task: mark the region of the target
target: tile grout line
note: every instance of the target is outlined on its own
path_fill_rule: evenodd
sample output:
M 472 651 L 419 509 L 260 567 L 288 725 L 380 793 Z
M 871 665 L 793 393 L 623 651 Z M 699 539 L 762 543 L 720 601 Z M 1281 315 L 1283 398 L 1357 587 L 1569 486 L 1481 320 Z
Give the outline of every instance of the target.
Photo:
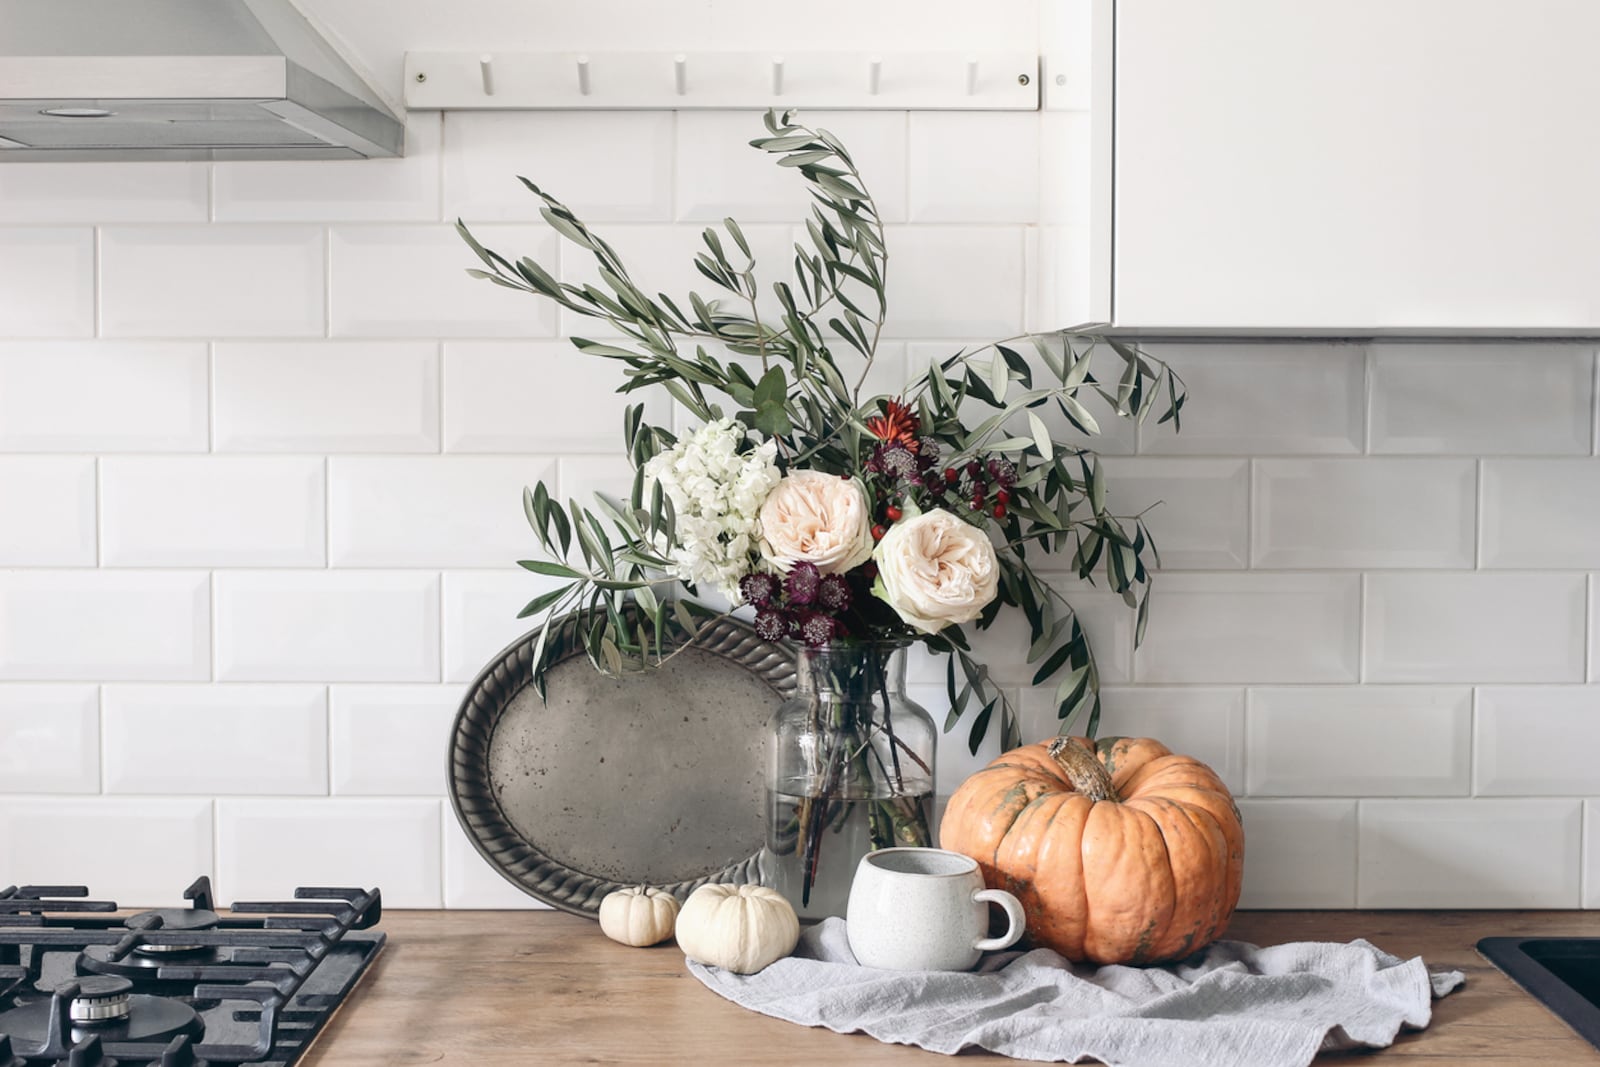
M 96 225 L 92 231 L 92 286 L 93 338 L 103 337 L 103 226 Z
M 107 724 L 105 691 L 106 686 L 102 684 L 96 686 L 96 693 L 99 795 L 105 796 L 108 791 L 106 730 Z
M 1468 799 L 1478 798 L 1480 788 L 1478 754 L 1479 743 L 1479 712 L 1482 686 L 1473 685 L 1470 691 L 1469 700 L 1468 739 Z
M 1368 625 L 1368 590 L 1369 576 L 1367 572 L 1363 571 L 1359 573 L 1356 634 L 1357 638 L 1357 685 L 1370 685 L 1367 647 Z
M 446 426 L 447 400 L 445 395 L 447 379 L 446 368 L 447 350 L 445 341 L 441 339 L 435 343 L 436 364 L 434 378 L 436 393 L 436 402 L 435 406 L 436 422 L 435 432 L 436 440 L 434 454 L 442 455 L 446 454 Z
M 334 736 L 332 688 L 330 683 L 323 686 L 324 709 L 325 771 L 325 785 L 326 795 L 330 798 L 334 796 L 333 783 Z
M 1376 356 L 1370 345 L 1363 345 L 1363 379 L 1360 405 L 1362 449 L 1360 453 L 1364 456 L 1372 456 L 1372 433 L 1373 427 L 1372 410 L 1375 387 L 1375 362 Z
M 1583 682 L 1587 682 L 1595 678 L 1595 634 L 1594 630 L 1596 589 L 1596 574 L 1586 574 L 1584 622 L 1584 675 Z
M 1473 532 L 1474 542 L 1474 571 L 1484 570 L 1484 550 L 1485 496 L 1485 460 L 1481 458 L 1475 459 L 1474 502 L 1474 528 Z
M 1600 406 L 1600 348 L 1591 353 L 1591 395 L 1588 409 L 1590 437 L 1590 456 L 1600 455 L 1600 417 L 1597 417 L 1597 406 Z

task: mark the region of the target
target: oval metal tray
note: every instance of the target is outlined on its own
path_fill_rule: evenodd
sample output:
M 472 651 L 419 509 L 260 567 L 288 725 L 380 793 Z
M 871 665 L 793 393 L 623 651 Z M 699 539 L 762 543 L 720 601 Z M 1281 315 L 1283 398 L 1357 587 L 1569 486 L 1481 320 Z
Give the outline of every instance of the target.
M 531 661 L 539 630 L 528 633 L 492 659 L 469 687 L 455 720 L 448 758 L 449 791 L 458 819 L 479 852 L 508 881 L 535 898 L 569 912 L 595 916 L 603 896 L 623 886 L 650 884 L 682 899 L 705 882 L 757 882 L 764 831 L 767 733 L 772 712 L 794 688 L 794 665 L 785 651 L 757 638 L 749 626 L 731 618 L 705 623 L 696 641 L 659 667 L 613 679 L 597 672 L 583 651 L 576 615 L 552 622 L 546 704 L 532 684 Z

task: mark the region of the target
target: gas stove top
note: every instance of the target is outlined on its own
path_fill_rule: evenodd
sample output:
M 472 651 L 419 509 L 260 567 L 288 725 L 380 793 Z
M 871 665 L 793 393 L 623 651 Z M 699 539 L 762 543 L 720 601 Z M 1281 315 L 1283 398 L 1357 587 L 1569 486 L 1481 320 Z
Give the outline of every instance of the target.
M 209 878 L 201 877 L 182 894 L 191 904 L 115 917 L 116 903 L 89 900 L 86 886 L 31 886 L 0 888 L 0 1067 L 215 1067 L 226 1064 L 290 1067 L 296 1064 L 380 951 L 386 935 L 371 929 L 382 916 L 378 889 L 300 888 L 291 902 L 235 903 L 228 914 L 215 911 Z

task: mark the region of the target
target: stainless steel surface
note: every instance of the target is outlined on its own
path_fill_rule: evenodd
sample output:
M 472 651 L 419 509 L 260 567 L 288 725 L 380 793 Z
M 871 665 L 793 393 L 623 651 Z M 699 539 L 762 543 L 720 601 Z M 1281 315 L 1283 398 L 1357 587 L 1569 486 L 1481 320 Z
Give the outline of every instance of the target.
M 770 716 L 793 686 L 793 665 L 787 652 L 759 640 L 746 624 L 728 618 L 705 624 L 698 641 L 660 668 L 612 679 L 597 672 L 583 651 L 576 623 L 569 615 L 551 634 L 554 664 L 547 674 L 548 702 L 542 702 L 531 681 L 529 665 L 537 631 L 516 642 L 493 660 L 469 688 L 456 721 L 449 753 L 450 788 L 457 815 L 477 849 L 505 878 L 530 895 L 565 910 L 593 916 L 606 893 L 626 885 L 654 884 L 682 898 L 701 883 L 755 881 L 764 834 L 766 747 Z
M 325 159 L 399 155 L 403 147 L 403 124 L 381 97 L 287 0 L 0 0 L 0 158 L 7 160 L 200 159 Z M 54 114 L 65 110 L 107 112 L 100 118 Z

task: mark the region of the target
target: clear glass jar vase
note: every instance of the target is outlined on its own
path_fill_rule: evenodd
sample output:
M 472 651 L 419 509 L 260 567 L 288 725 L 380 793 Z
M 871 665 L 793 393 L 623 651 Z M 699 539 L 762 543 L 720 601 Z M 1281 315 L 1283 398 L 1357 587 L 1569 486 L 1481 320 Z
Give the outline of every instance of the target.
M 797 693 L 775 712 L 769 760 L 766 844 L 762 859 L 763 881 L 783 893 L 803 920 L 844 914 L 853 875 L 863 855 L 884 846 L 932 846 L 931 826 L 936 730 L 928 711 L 905 696 L 905 643 L 836 643 L 820 649 L 797 648 Z

